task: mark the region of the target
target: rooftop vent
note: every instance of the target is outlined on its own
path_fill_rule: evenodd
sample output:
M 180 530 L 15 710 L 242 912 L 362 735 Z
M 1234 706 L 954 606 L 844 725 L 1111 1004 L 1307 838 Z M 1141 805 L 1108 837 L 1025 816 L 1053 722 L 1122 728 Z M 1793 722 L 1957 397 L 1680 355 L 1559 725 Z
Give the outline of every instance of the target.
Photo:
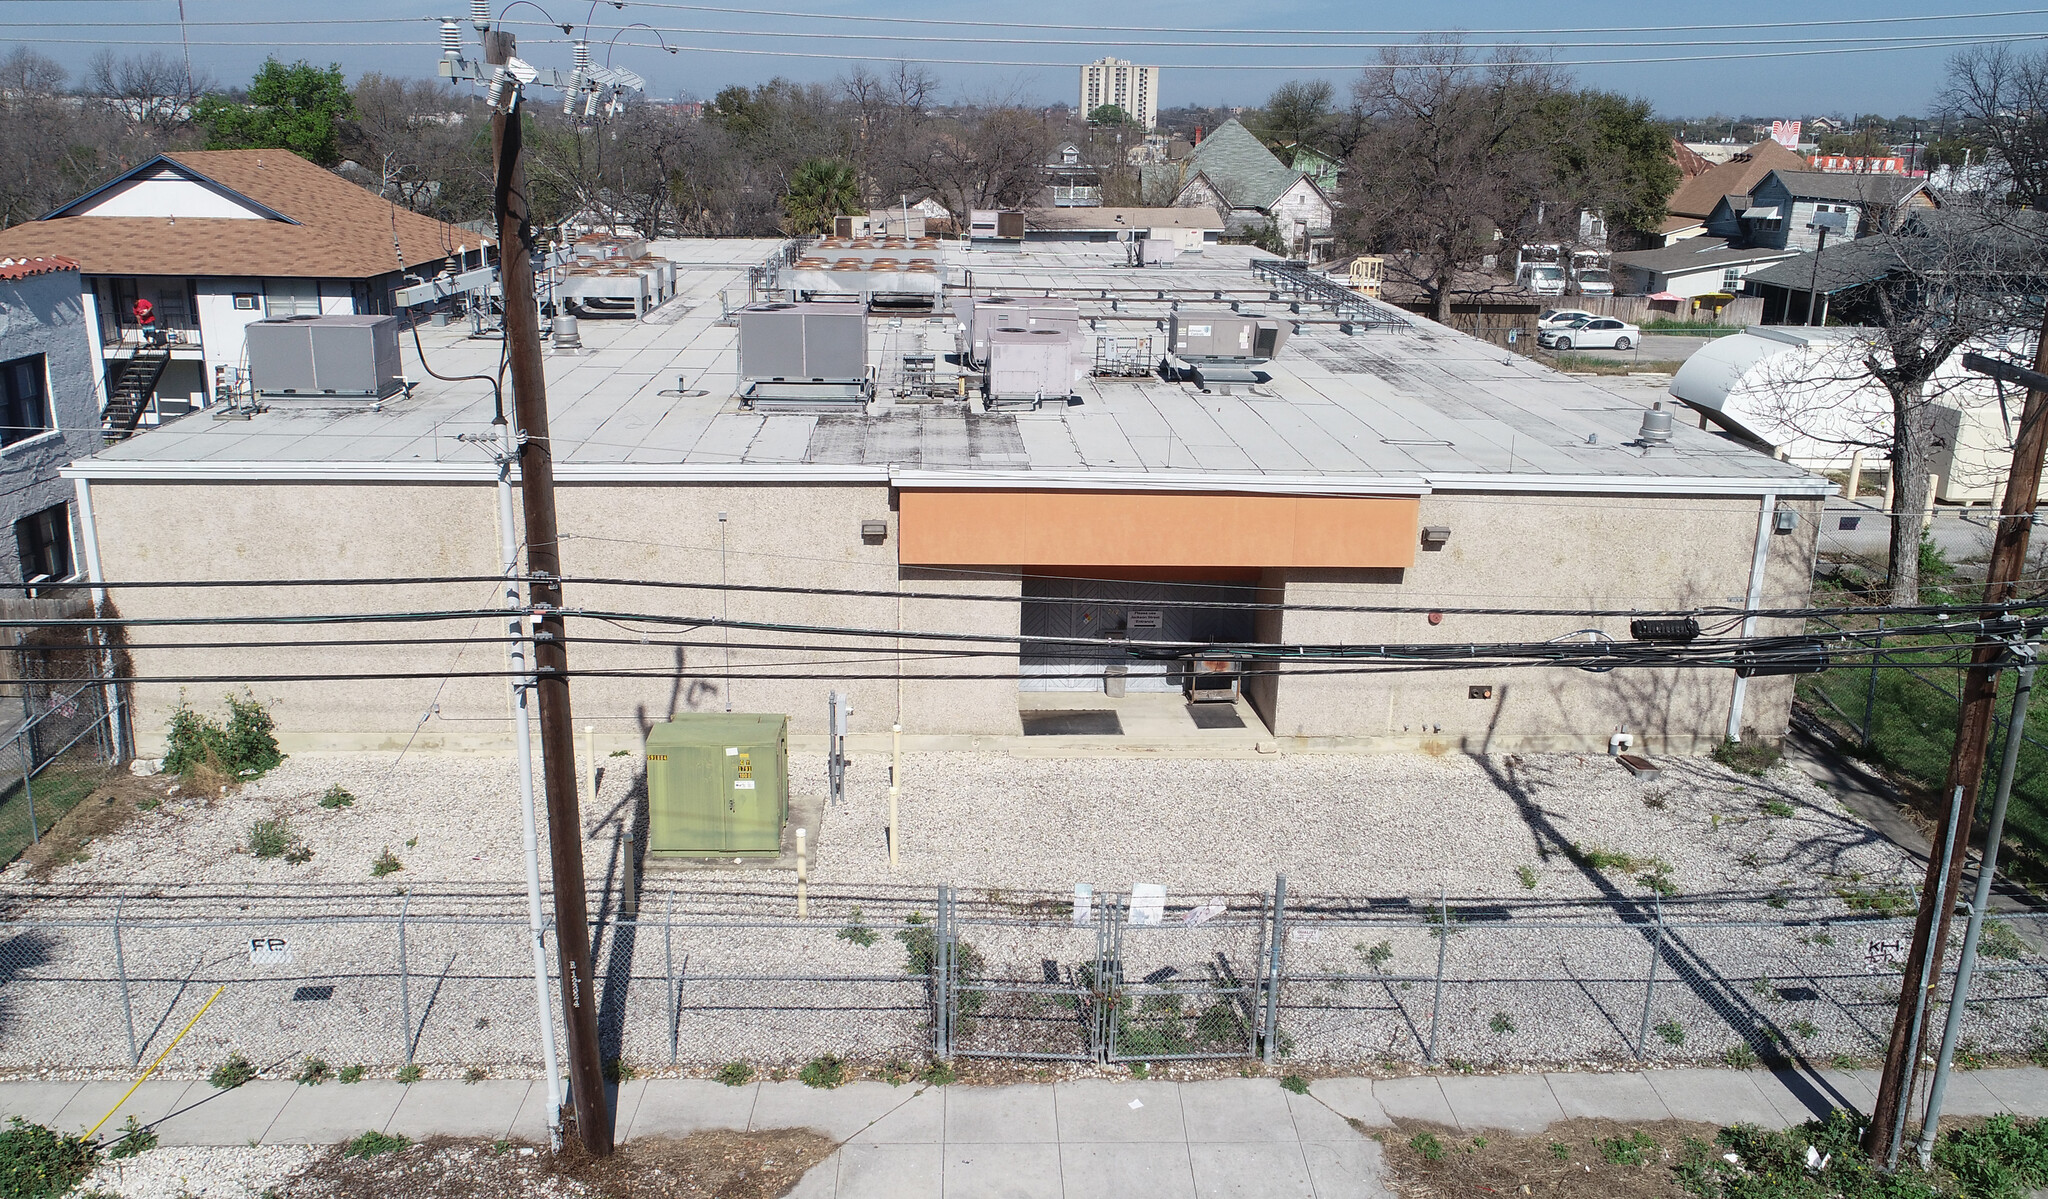
M 1666 447 L 1672 438 L 1672 417 L 1659 400 L 1650 410 L 1645 412 L 1639 433 L 1638 443 L 1647 451 Z

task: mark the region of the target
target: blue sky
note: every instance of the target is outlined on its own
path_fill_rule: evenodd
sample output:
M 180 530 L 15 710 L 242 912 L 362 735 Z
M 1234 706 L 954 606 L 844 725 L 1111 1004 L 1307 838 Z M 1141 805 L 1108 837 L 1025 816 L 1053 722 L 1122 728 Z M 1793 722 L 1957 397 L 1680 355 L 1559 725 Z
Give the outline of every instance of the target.
M 1957 14 L 2025 10 L 2026 0 L 1936 5 L 1889 0 L 1820 0 L 1797 6 L 1622 5 L 1565 0 L 1543 3 L 1467 0 L 1400 6 L 1307 0 L 1267 3 L 1206 0 L 1130 0 L 1115 6 L 1082 0 L 972 5 L 913 0 L 749 0 L 753 7 L 806 14 L 784 18 L 631 0 L 622 9 L 586 0 L 493 1 L 493 9 L 518 24 L 523 56 L 538 63 L 568 62 L 567 39 L 542 21 L 591 22 L 600 43 L 634 21 L 656 26 L 677 55 L 663 53 L 647 29 L 623 29 L 612 59 L 647 76 L 652 94 L 709 96 L 725 85 L 783 76 L 828 82 L 853 67 L 848 55 L 885 70 L 899 57 L 988 61 L 932 64 L 951 97 L 1073 101 L 1079 64 L 1106 54 L 1162 66 L 1161 103 L 1258 104 L 1281 80 L 1320 75 L 1343 87 L 1378 51 L 1360 43 L 1413 41 L 1407 30 L 1470 29 L 1473 42 L 1527 42 L 1565 60 L 1625 59 L 1569 67 L 1580 83 L 1640 96 L 1668 115 L 1920 112 L 1930 106 L 1952 48 L 1909 48 L 1876 53 L 1832 53 L 1879 39 L 2038 38 L 2048 34 L 2048 10 L 1988 19 L 1962 19 Z M 340 64 L 350 73 L 431 74 L 436 56 L 434 16 L 465 14 L 469 0 L 337 0 L 315 7 L 256 0 L 183 0 L 194 68 L 232 82 L 246 79 L 266 53 Z M 26 42 L 78 72 L 102 44 L 119 54 L 179 49 L 178 0 L 0 0 L 0 41 Z M 1820 22 L 1917 15 L 1942 19 L 1911 23 L 1595 34 L 1554 30 L 1769 21 Z M 973 22 L 999 12 L 1033 27 L 874 23 L 833 19 L 859 15 Z M 1269 35 L 1095 31 L 1087 25 L 1271 30 Z M 1790 49 L 1830 53 L 1643 63 L 1705 54 L 1774 55 Z M 1530 15 L 1540 12 L 1544 29 L 1530 28 Z

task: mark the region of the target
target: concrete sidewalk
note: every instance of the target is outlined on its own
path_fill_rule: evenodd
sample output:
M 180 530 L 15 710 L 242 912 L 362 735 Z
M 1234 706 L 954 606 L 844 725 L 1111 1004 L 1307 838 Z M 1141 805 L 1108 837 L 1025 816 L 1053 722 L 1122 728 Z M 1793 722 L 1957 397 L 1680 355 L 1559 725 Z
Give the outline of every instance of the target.
M 1378 1199 L 1383 1195 L 1381 1147 L 1347 1121 L 1381 1127 L 1400 1117 L 1467 1129 L 1536 1133 L 1558 1120 L 1593 1117 L 1645 1123 L 1669 1119 L 1788 1126 L 1839 1107 L 1866 1109 L 1874 1094 L 1875 1072 L 1674 1069 L 1612 1074 L 1579 1073 L 1317 1080 L 1307 1096 L 1289 1094 L 1272 1079 L 1223 1079 L 1188 1083 L 1091 1080 L 1045 1085 L 934 1088 L 863 1082 L 824 1092 L 793 1082 L 762 1082 L 735 1088 L 704 1080 L 635 1080 L 614 1094 L 619 1139 L 685 1134 L 698 1129 L 815 1128 L 843 1145 L 792 1192 L 799 1199 L 858 1199 L 867 1195 L 1087 1199 L 1097 1196 L 1258 1196 L 1286 1199 Z M 336 1144 L 371 1129 L 408 1135 L 541 1140 L 545 1135 L 541 1084 L 489 1079 L 480 1083 L 370 1081 L 309 1087 L 265 1080 L 220 1093 L 203 1081 L 147 1083 L 105 1126 L 117 1129 L 130 1113 L 157 1129 L 165 1145 Z M 0 1082 L 0 1112 L 73 1132 L 89 1128 L 122 1096 L 126 1083 Z M 2048 1070 L 2030 1067 L 1954 1074 L 1946 1110 L 1953 1115 L 2048 1114 Z

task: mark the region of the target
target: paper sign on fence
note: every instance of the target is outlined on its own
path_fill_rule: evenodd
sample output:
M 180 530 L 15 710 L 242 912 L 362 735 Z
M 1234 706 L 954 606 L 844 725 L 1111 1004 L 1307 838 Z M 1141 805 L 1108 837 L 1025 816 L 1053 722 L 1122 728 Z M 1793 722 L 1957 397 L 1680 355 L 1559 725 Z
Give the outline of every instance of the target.
M 1162 925 L 1166 898 L 1166 888 L 1160 884 L 1137 883 L 1132 885 L 1129 903 L 1129 925 L 1136 927 L 1154 927 Z
M 293 960 L 291 948 L 287 939 L 280 937 L 253 937 L 248 940 L 249 956 L 249 965 L 291 965 Z

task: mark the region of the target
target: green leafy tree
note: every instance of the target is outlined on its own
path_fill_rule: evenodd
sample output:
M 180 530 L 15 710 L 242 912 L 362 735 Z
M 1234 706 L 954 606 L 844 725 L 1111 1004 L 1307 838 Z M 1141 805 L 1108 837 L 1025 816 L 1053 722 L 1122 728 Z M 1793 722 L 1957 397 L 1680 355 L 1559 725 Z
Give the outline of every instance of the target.
M 355 117 L 354 104 L 338 63 L 320 69 L 302 60 L 288 65 L 269 57 L 255 75 L 244 103 L 217 94 L 201 98 L 194 115 L 197 123 L 207 130 L 208 149 L 278 148 L 288 150 L 323 166 L 333 166 L 341 158 L 339 122 Z
M 1088 124 L 1100 126 L 1128 125 L 1134 123 L 1133 118 L 1119 106 L 1114 104 L 1102 104 L 1091 110 L 1087 115 Z
M 860 189 L 857 175 L 849 164 L 835 159 L 813 159 L 802 164 L 791 177 L 785 203 L 789 233 L 800 235 L 828 230 L 834 216 L 860 212 Z

